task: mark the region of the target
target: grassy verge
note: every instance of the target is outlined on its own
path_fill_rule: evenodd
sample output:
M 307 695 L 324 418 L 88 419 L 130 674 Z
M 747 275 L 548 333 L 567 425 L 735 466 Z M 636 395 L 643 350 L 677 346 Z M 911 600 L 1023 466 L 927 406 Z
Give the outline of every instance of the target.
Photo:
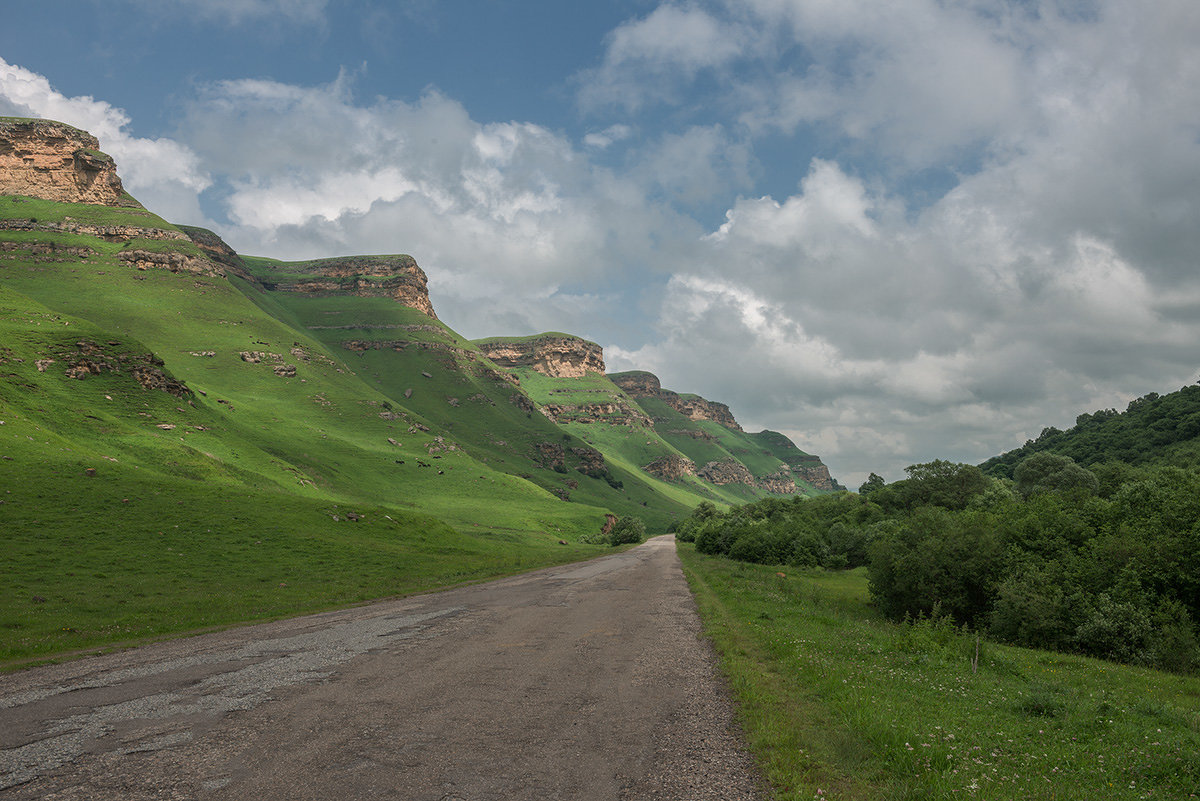
M 862 571 L 781 576 L 772 568 L 699 555 L 688 545 L 679 545 L 684 568 L 741 709 L 745 733 L 779 799 L 1183 799 L 1200 797 L 1200 680 L 1067 655 L 982 643 L 975 671 L 975 638 L 927 621 L 898 626 L 878 619 L 866 604 L 866 577 Z

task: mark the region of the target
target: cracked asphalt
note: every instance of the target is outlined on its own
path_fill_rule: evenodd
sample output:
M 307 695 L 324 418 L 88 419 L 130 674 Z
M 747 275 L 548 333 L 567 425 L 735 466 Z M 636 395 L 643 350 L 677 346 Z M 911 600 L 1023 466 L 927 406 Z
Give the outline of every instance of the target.
M 758 799 L 763 783 L 742 742 L 669 535 L 620 554 L 473 586 L 179 640 L 0 677 L 0 797 L 16 799 L 402 799 L 416 801 L 511 799 Z

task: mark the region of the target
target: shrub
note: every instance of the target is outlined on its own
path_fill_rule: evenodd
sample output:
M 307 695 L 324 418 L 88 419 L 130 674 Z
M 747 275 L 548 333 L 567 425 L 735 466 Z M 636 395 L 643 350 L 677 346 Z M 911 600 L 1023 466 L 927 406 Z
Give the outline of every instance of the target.
M 640 543 L 644 540 L 646 532 L 644 522 L 637 516 L 622 516 L 614 525 L 609 534 L 609 543 L 614 546 L 622 544 Z

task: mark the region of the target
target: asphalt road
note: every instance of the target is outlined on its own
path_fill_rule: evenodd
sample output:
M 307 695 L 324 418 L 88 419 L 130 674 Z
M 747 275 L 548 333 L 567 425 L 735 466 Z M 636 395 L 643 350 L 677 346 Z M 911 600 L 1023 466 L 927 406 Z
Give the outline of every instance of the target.
M 470 587 L 185 639 L 0 677 L 0 799 L 398 799 L 417 801 L 508 799 L 757 799 L 758 775 L 741 745 L 730 709 L 669 536 L 620 554 Z

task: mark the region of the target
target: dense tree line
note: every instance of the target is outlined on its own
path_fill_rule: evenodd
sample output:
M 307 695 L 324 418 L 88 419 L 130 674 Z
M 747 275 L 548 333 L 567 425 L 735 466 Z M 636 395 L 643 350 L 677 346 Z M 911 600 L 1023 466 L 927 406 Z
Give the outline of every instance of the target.
M 770 498 L 723 512 L 706 503 L 676 527 L 677 538 L 695 542 L 697 550 L 751 562 L 843 568 L 867 565 L 873 604 L 892 620 L 939 615 L 1014 644 L 1080 653 L 1183 672 L 1200 671 L 1200 472 L 1169 466 L 1106 461 L 1085 468 L 1069 457 L 1037 450 L 1013 466 L 1010 478 L 991 477 L 975 466 L 938 461 L 909 467 L 905 479 L 888 484 L 874 474 L 856 494 L 844 493 L 807 500 Z
M 1200 442 L 1200 385 L 1193 385 L 1166 395 L 1150 393 L 1129 403 L 1127 409 L 1119 414 L 1114 408 L 1077 416 L 1075 426 L 1065 431 L 1050 427 L 1044 429 L 1037 439 L 1028 441 L 1020 448 L 990 459 L 980 467 L 991 476 L 1012 478 L 1016 466 L 1035 453 L 1048 452 L 1069 457 L 1084 467 L 1113 460 L 1138 465 L 1166 460 L 1197 467 Z

